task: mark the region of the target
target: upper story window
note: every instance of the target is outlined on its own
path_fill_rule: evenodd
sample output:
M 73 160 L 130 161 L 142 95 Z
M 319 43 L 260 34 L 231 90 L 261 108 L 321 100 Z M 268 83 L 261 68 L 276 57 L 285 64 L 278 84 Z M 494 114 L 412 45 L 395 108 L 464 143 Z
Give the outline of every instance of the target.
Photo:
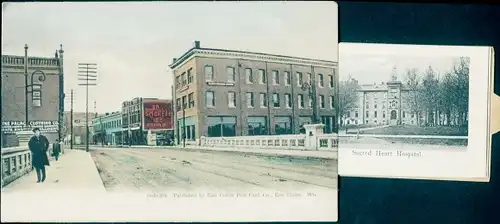
M 267 77 L 266 73 L 264 69 L 260 69 L 258 70 L 259 78 L 259 82 L 260 84 L 264 84 L 267 83 Z
M 183 86 L 187 84 L 186 73 L 187 72 L 185 72 L 181 74 L 182 86 L 183 84 Z
M 206 81 L 214 81 L 214 71 L 213 66 L 209 65 L 206 65 L 204 68 L 205 77 Z
M 193 82 L 193 79 L 192 68 L 190 68 L 187 70 L 187 74 L 188 84 L 189 84 Z
M 292 85 L 291 84 L 291 77 L 290 72 L 286 71 L 285 70 L 284 75 L 285 85 L 288 86 Z
M 324 79 L 323 74 L 318 74 L 318 86 L 320 87 L 324 87 Z
M 267 94 L 265 93 L 260 93 L 260 107 L 264 108 L 267 107 Z
M 206 105 L 207 107 L 211 107 L 211 108 L 215 107 L 215 95 L 213 91 L 206 91 L 205 96 Z
M 291 108 L 292 106 L 291 94 L 285 94 L 285 104 L 287 108 Z
M 236 92 L 232 91 L 229 91 L 228 94 L 228 107 L 233 108 L 237 107 L 236 106 Z
M 247 102 L 247 107 L 249 108 L 253 108 L 254 106 L 254 96 L 252 92 L 247 92 L 246 95 L 247 100 L 246 104 Z
M 245 69 L 246 83 L 248 84 L 252 84 L 253 82 L 253 77 L 252 70 L 251 68 L 247 68 Z
M 297 86 L 301 87 L 303 84 L 303 74 L 299 72 L 297 72 Z
M 319 98 L 320 108 L 325 108 L 325 100 L 324 95 L 320 95 Z
M 227 67 L 226 69 L 227 77 L 227 81 L 230 82 L 235 82 L 235 68 L 233 67 Z
M 277 93 L 273 93 L 273 105 L 275 108 L 279 108 L 280 106 L 280 101 L 279 94 Z
M 304 108 L 304 95 L 302 94 L 298 94 L 298 99 L 297 97 L 298 103 L 298 107 L 300 108 Z
M 333 75 L 329 75 L 329 86 L 330 88 L 334 88 L 334 76 Z
M 190 93 L 188 96 L 189 105 L 187 106 L 190 108 L 194 107 L 194 93 Z
M 334 101 L 335 103 L 334 98 L 334 96 L 330 96 L 330 108 L 333 109 L 334 109 L 335 105 L 334 107 Z
M 273 85 L 278 85 L 280 84 L 279 77 L 279 72 L 275 70 L 273 70 L 272 73 L 272 79 Z

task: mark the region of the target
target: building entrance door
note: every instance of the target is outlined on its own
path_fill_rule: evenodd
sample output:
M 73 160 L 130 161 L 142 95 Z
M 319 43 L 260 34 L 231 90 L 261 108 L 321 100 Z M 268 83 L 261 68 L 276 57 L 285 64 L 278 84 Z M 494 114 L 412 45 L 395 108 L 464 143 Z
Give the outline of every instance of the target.
M 392 110 L 390 116 L 390 120 L 389 124 L 392 125 L 397 125 L 398 121 L 397 123 L 397 114 L 396 110 Z

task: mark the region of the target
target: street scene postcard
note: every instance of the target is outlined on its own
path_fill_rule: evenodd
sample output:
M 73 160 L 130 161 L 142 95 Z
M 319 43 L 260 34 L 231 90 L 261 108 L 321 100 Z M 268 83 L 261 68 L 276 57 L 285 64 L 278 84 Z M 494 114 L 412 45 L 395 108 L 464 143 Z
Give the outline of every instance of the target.
M 2 84 L 1 88 L 2 192 L 2 221 L 49 222 L 91 221 L 234 222 L 276 221 L 337 221 L 338 175 L 338 11 L 336 2 L 159 2 L 61 3 L 2 3 Z
M 339 142 L 339 175 L 347 176 L 429 179 L 473 181 L 489 182 L 491 135 L 499 130 L 492 126 L 492 115 L 500 114 L 491 110 L 494 97 L 498 99 L 493 92 L 493 51 L 492 47 L 435 46 L 340 43 L 339 50 Z

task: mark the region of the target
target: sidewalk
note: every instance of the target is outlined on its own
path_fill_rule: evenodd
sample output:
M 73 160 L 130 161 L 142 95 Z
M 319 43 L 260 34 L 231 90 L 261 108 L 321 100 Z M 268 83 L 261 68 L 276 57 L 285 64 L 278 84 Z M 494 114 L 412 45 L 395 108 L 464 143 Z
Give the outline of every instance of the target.
M 105 192 L 105 189 L 99 174 L 90 154 L 84 151 L 66 149 L 64 154 L 60 156 L 59 161 L 52 160 L 51 158 L 50 165 L 46 167 L 46 173 L 47 177 L 44 183 L 36 183 L 37 178 L 35 170 L 9 184 L 2 189 L 2 193 L 15 193 L 25 191 L 54 190 L 72 191 L 77 190 Z
M 132 148 L 159 148 L 179 150 L 207 151 L 235 152 L 265 155 L 293 156 L 297 157 L 314 158 L 333 159 L 337 159 L 338 155 L 337 151 L 322 151 L 300 150 L 292 150 L 270 149 L 246 148 L 240 148 L 208 147 L 203 147 L 199 146 L 187 145 L 186 148 L 175 146 L 132 146 Z

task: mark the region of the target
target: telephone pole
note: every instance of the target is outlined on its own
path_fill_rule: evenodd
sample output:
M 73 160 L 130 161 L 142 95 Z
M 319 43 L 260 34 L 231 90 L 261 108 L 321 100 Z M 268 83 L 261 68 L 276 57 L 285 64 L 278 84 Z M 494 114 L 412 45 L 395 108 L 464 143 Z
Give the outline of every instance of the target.
M 81 86 L 85 86 L 86 90 L 86 152 L 89 152 L 89 125 L 88 96 L 89 86 L 94 86 L 98 85 L 94 82 L 97 81 L 97 64 L 93 63 L 78 63 L 78 67 L 79 71 L 78 72 L 79 80 L 84 81 L 84 82 L 77 85 Z
M 73 89 L 71 89 L 71 100 L 70 105 L 71 103 L 70 113 L 70 117 L 71 121 L 70 126 L 70 149 L 73 149 L 74 130 L 73 127 L 74 120 L 73 115 Z

